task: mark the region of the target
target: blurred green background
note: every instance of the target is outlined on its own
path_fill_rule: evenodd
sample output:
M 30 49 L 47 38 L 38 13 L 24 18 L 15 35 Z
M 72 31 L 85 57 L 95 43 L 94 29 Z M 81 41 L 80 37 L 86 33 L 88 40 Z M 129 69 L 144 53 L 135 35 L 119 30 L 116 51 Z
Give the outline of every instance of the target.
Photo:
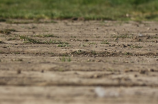
M 110 20 L 152 20 L 157 21 L 158 19 L 158 0 L 0 0 L 0 18 L 4 18 L 4 19 L 8 18 L 35 19 L 62 19 L 77 18 L 81 18 L 93 20 L 99 19 Z

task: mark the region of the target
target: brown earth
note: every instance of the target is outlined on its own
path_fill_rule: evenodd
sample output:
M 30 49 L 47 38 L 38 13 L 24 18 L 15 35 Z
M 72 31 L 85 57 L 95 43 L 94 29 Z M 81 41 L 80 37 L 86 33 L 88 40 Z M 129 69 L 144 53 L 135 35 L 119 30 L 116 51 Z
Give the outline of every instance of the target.
M 113 104 L 157 104 L 158 102 L 158 27 L 158 22 L 127 22 L 105 21 L 73 21 L 69 20 L 61 21 L 38 21 L 38 22 L 26 20 L 10 20 L 10 22 L 0 22 L 0 104 L 106 104 L 104 103 Z

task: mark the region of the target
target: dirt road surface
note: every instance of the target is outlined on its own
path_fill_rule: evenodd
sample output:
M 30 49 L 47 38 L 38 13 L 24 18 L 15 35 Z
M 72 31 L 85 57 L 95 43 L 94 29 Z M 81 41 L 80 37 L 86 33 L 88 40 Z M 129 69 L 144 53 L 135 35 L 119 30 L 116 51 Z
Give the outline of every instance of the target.
M 158 22 L 133 22 L 99 21 L 70 21 L 72 20 L 40 21 L 36 22 L 29 20 L 12 20 L 9 22 L 0 22 L 0 104 L 106 104 L 158 104 Z

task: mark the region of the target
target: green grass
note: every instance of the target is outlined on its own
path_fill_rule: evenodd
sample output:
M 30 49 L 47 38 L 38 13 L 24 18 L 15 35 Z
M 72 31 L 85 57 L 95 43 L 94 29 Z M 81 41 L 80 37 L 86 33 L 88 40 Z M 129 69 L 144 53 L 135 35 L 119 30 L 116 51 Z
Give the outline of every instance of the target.
M 24 41 L 24 43 L 28 43 L 37 44 L 57 44 L 62 45 L 57 47 L 65 47 L 68 46 L 69 43 L 60 41 L 61 40 L 51 40 L 51 39 L 47 41 L 39 41 L 41 40 L 31 38 L 27 36 L 19 36 L 21 40 L 22 38 Z M 65 45 L 66 45 L 67 46 L 65 46 Z
M 19 38 L 24 40 L 24 43 L 29 43 L 38 44 L 42 44 L 44 43 L 40 41 L 35 39 L 30 38 L 26 36 L 19 36 L 21 37 Z
M 14 40 L 18 40 L 16 39 L 18 38 L 15 37 L 7 39 L 9 41 Z
M 100 43 L 102 44 L 108 44 L 110 43 L 106 40 L 105 40 Z
M 0 30 L 0 33 L 5 34 L 10 34 L 12 32 L 16 32 L 16 30 L 12 29 L 3 29 L 5 30 Z
M 10 20 L 0 19 L 1 22 L 5 22 L 11 24 L 24 24 L 37 23 L 57 23 L 57 22 L 52 20 L 50 21 L 39 21 L 39 19 L 38 18 L 34 18 L 34 20 L 32 21 L 22 21 Z M 24 19 L 26 19 L 25 17 Z
M 158 0 L 0 0 L 0 20 L 2 21 L 6 21 L 3 19 L 9 18 L 13 18 L 18 19 L 16 18 L 25 19 L 63 19 L 74 18 L 82 17 L 86 19 L 95 19 L 116 20 L 158 20 Z
M 70 45 L 63 43 L 64 44 L 59 44 L 58 47 L 69 47 Z
M 56 36 L 52 34 L 48 34 L 44 35 L 36 35 L 33 37 L 43 37 L 41 38 L 50 37 L 59 38 L 59 36 Z
M 0 40 L 0 44 L 3 43 L 4 43 L 4 42 Z
M 133 45 L 129 47 L 134 48 L 143 48 L 143 46 L 139 46 L 137 45 L 135 46 Z
M 65 62 L 71 62 L 72 61 L 70 57 L 66 57 L 62 56 L 64 57 L 60 58 L 60 61 Z
M 121 39 L 128 38 L 132 38 L 132 35 L 130 34 L 122 34 L 120 35 L 115 35 L 113 36 L 112 34 L 112 38 L 123 38 Z

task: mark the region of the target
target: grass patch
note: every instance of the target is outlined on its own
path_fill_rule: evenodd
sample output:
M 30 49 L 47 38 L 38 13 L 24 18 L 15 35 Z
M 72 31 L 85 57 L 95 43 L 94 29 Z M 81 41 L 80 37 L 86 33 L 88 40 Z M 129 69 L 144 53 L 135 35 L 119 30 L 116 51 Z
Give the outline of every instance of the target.
M 66 57 L 64 55 L 61 59 L 60 57 L 60 61 L 65 62 L 71 62 L 72 61 L 70 57 Z
M 47 34 L 45 35 L 36 35 L 33 37 L 42 37 L 43 38 L 48 37 L 52 37 L 59 38 L 59 36 L 56 36 L 52 34 Z
M 121 35 L 115 36 L 117 35 L 112 36 L 112 38 L 122 38 L 123 39 L 128 38 L 132 38 L 132 35 L 127 34 L 123 34 Z
M 67 45 L 70 43 L 60 41 L 58 40 L 51 40 L 51 39 L 47 41 L 44 41 L 44 42 L 36 39 L 30 38 L 26 36 L 19 36 L 21 37 L 19 38 L 24 40 L 24 43 L 28 43 L 39 44 L 58 44 L 62 45 L 60 44 L 65 45 L 63 44 Z
M 13 53 L 15 54 L 19 54 L 21 53 L 17 51 L 15 52 Z
M 4 42 L 0 40 L 0 44 L 3 44 Z
M 143 48 L 143 46 L 136 46 L 138 45 L 134 46 L 133 45 L 129 47 L 134 48 Z
M 124 55 L 131 55 L 133 54 L 129 52 L 125 52 Z
M 106 40 L 105 40 L 100 43 L 102 44 L 108 44 L 110 43 Z
M 24 24 L 37 23 L 57 23 L 57 22 L 52 20 L 50 21 L 40 21 L 37 17 L 37 20 L 35 17 L 34 19 L 29 21 L 30 20 L 26 21 L 28 20 L 24 21 L 20 21 L 14 20 L 5 20 L 6 23 L 13 24 Z M 25 19 L 25 18 L 24 17 L 24 19 Z
M 71 36 L 71 38 L 76 38 L 76 36 Z
M 33 39 L 25 36 L 19 36 L 21 37 L 19 38 L 24 40 L 24 43 L 28 43 L 39 44 L 43 44 L 43 42 L 41 42 L 38 40 Z
M 19 40 L 15 37 L 7 39 L 8 41 L 15 40 Z
M 63 43 L 64 44 L 59 44 L 58 47 L 69 47 L 70 45 Z
M 3 20 L 7 18 L 33 19 L 37 20 L 40 19 L 63 19 L 76 18 L 93 19 L 117 20 L 158 20 L 158 0 L 22 0 L 1 0 L 0 3 L 0 17 L 2 22 L 6 20 Z M 19 23 L 17 22 L 11 22 L 10 20 L 10 23 Z M 41 21 L 36 21 L 39 22 Z
M 0 22 L 6 22 L 6 19 L 0 18 Z
M 87 44 L 91 45 L 96 45 L 98 43 L 93 42 L 91 42 Z
M 50 40 L 43 43 L 48 44 L 68 44 L 70 43 L 60 41 L 58 40 Z
M 91 51 L 92 56 L 93 55 L 97 55 L 97 52 L 95 51 Z
M 3 29 L 5 30 L 0 30 L 0 33 L 4 34 L 8 34 L 7 35 L 11 33 L 12 32 L 16 32 L 16 30 L 14 29 Z

